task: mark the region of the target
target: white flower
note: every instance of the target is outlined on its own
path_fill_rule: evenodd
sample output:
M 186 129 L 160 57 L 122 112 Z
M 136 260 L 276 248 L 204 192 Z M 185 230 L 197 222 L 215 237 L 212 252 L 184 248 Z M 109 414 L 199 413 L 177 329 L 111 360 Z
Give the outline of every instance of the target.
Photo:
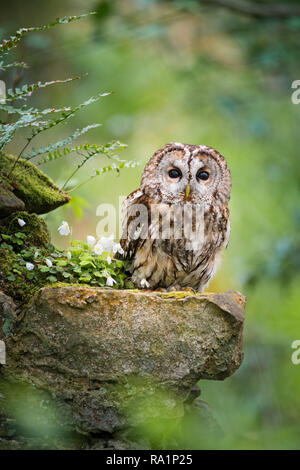
M 19 223 L 20 227 L 22 227 L 26 225 L 26 222 L 24 220 L 19 218 L 18 221 L 18 225 Z
M 150 286 L 149 282 L 145 279 L 142 279 L 141 284 L 140 282 L 141 286 L 141 287 L 146 288 L 144 287 L 148 288 L 150 287 Z
M 116 282 L 112 277 L 108 277 L 106 281 L 106 285 L 110 287 L 112 287 Z
M 64 236 L 68 236 L 71 232 L 68 222 L 64 221 L 63 221 L 61 225 L 58 229 L 58 230 L 60 234 L 60 235 Z
M 122 255 L 123 253 L 124 255 L 124 251 L 120 244 L 121 243 L 114 243 L 113 246 L 113 253 L 117 253 L 117 252 Z
M 96 242 L 96 238 L 93 236 L 87 236 L 87 243 L 90 247 L 91 246 L 95 245 Z
M 37 250 L 34 255 L 34 258 L 37 259 L 39 255 L 39 251 Z
M 26 263 L 26 268 L 28 271 L 32 271 L 34 268 L 34 264 L 33 264 L 29 262 Z
M 94 246 L 94 250 L 95 254 L 99 255 L 103 255 L 102 254 L 104 250 L 104 248 L 100 242 L 96 242 L 98 243 Z
M 45 261 L 48 267 L 51 268 L 53 265 L 52 261 L 47 258 L 46 257 Z
M 72 255 L 70 251 L 69 250 L 66 254 L 66 257 L 70 260 L 72 257 Z
M 110 264 L 112 263 L 112 260 L 110 256 L 107 256 L 107 263 Z
M 112 247 L 112 250 L 114 254 L 117 253 L 118 249 L 118 244 L 116 243 L 114 243 Z
M 114 244 L 114 235 L 112 234 L 111 233 L 110 237 L 101 237 L 101 239 L 96 243 L 100 243 L 103 247 L 103 251 L 109 252 L 112 251 Z

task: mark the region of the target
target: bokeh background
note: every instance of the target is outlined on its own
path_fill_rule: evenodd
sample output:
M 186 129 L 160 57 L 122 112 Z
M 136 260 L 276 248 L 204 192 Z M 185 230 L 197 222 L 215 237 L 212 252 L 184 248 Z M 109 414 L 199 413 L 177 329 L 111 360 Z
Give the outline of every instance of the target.
M 88 73 L 82 80 L 41 90 L 32 96 L 32 105 L 43 107 L 77 104 L 100 92 L 115 91 L 111 95 L 79 113 L 63 127 L 48 132 L 33 145 L 37 147 L 70 135 L 78 128 L 98 121 L 104 125 L 82 138 L 80 142 L 105 143 L 115 138 L 129 145 L 120 157 L 141 162 L 138 167 L 100 176 L 74 192 L 71 204 L 45 216 L 55 243 L 64 247 L 65 240 L 56 231 L 63 219 L 72 226 L 74 238 L 84 240 L 87 235 L 95 235 L 97 223 L 96 209 L 100 203 L 109 202 L 118 207 L 119 196 L 125 196 L 138 187 L 143 167 L 154 151 L 170 141 L 210 145 L 225 155 L 232 173 L 233 186 L 230 205 L 232 226 L 231 240 L 216 278 L 209 286 L 210 291 L 238 290 L 247 296 L 246 323 L 244 341 L 245 358 L 242 366 L 232 377 L 222 382 L 201 381 L 202 398 L 207 401 L 224 431 L 223 439 L 203 440 L 194 421 L 188 426 L 182 448 L 295 449 L 300 448 L 300 367 L 291 362 L 292 342 L 300 338 L 300 236 L 300 210 L 299 205 L 300 171 L 299 157 L 300 105 L 291 104 L 292 82 L 300 78 L 300 16 L 274 18 L 271 13 L 276 0 L 255 3 L 269 7 L 270 14 L 263 17 L 220 7 L 217 2 L 194 0 L 54 0 L 48 2 L 13 0 L 1 4 L 0 35 L 3 39 L 22 26 L 40 26 L 58 17 L 95 11 L 96 15 L 69 25 L 59 25 L 51 30 L 26 36 L 14 55 L 30 64 L 30 69 L 6 75 L 7 86 L 57 79 Z M 60 186 L 78 163 L 78 158 L 70 156 L 42 167 Z M 96 157 L 76 177 L 79 182 L 107 163 L 104 157 Z M 24 136 L 20 135 L 8 150 L 15 153 L 21 148 Z M 298 5 L 297 1 L 288 0 L 290 5 Z

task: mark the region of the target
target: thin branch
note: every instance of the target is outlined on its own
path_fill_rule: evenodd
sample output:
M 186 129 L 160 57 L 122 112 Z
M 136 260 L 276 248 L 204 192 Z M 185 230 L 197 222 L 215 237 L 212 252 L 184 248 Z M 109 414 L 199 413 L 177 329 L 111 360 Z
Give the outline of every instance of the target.
M 64 189 L 68 183 L 74 176 L 84 164 L 88 161 L 90 157 L 89 156 L 82 153 L 78 151 L 75 153 L 77 153 L 83 157 L 84 159 L 75 169 L 67 179 L 61 188 L 61 190 L 65 190 Z
M 91 176 L 87 179 L 80 183 L 74 187 L 68 190 L 68 194 L 78 189 L 83 186 L 83 185 L 87 183 L 97 176 L 99 175 L 93 175 Z
M 245 15 L 250 16 L 257 18 L 276 18 L 280 19 L 293 17 L 300 16 L 300 6 L 295 4 L 287 3 L 278 3 L 266 4 L 258 3 L 246 0 L 201 0 L 200 4 L 211 5 L 216 5 Z

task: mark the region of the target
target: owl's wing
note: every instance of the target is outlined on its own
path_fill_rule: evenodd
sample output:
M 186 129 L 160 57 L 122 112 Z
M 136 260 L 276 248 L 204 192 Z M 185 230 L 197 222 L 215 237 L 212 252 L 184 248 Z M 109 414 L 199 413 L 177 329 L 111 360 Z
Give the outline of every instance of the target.
M 219 231 L 220 237 L 218 241 L 219 242 L 218 244 L 219 246 L 227 248 L 229 242 L 230 234 L 230 217 L 228 204 L 225 204 L 222 209 L 221 212 L 221 217 L 219 223 Z
M 205 220 L 208 228 L 208 234 L 211 238 L 212 245 L 216 248 L 220 248 L 227 247 L 229 242 L 230 234 L 230 217 L 228 204 L 224 204 L 222 207 L 212 208 L 209 213 L 209 217 Z M 210 221 L 208 220 L 210 217 Z
M 122 237 L 120 241 L 121 247 L 123 248 L 124 252 L 122 256 L 118 255 L 119 258 L 130 260 L 135 256 L 136 252 L 145 242 L 148 237 L 148 227 L 150 214 L 148 197 L 139 189 L 129 195 L 124 202 L 123 211 L 124 211 L 123 230 Z

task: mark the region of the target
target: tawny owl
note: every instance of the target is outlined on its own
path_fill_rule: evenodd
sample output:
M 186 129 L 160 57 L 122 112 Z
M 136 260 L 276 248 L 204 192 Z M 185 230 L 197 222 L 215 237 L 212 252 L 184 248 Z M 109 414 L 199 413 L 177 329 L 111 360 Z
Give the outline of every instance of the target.
M 123 258 L 129 261 L 128 266 L 132 281 L 139 287 L 158 288 L 167 288 L 174 291 L 189 287 L 201 292 L 215 273 L 222 248 L 227 246 L 230 233 L 230 225 L 228 203 L 230 198 L 231 182 L 230 172 L 224 157 L 214 149 L 203 145 L 192 145 L 177 143 L 169 143 L 154 153 L 144 170 L 140 187 L 128 196 L 125 202 L 125 217 L 121 245 L 124 251 Z

